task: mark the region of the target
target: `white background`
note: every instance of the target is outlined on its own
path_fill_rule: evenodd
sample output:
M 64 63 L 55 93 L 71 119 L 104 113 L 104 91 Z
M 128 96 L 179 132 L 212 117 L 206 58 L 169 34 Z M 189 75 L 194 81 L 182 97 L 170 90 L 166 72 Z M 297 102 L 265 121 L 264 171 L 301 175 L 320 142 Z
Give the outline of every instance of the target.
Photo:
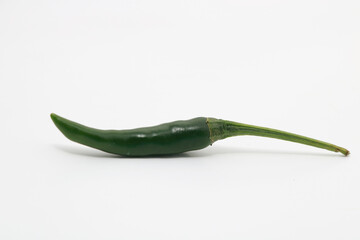
M 360 239 L 360 160 L 359 156 L 360 52 L 360 3 L 356 0 L 327 1 L 323 0 L 288 1 L 283 0 L 183 1 L 80 1 L 12 1 L 0 0 L 0 147 L 0 239 L 285 239 Z M 55 128 L 49 116 L 51 112 L 92 127 L 107 129 L 134 128 L 201 116 L 215 117 L 290 131 L 344 146 L 353 153 L 347 158 L 324 150 L 277 140 L 246 136 L 223 140 L 206 149 L 173 157 L 155 158 L 125 158 L 112 156 L 69 141 Z

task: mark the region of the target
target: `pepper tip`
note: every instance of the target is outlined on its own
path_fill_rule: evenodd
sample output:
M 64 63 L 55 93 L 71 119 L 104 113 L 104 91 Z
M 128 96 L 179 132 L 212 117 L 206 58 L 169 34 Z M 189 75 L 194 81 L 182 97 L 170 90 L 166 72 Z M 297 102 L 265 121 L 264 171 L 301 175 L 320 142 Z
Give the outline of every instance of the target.
M 55 124 L 56 120 L 57 122 L 59 118 L 59 116 L 54 113 L 52 113 L 51 112 L 50 117 Z

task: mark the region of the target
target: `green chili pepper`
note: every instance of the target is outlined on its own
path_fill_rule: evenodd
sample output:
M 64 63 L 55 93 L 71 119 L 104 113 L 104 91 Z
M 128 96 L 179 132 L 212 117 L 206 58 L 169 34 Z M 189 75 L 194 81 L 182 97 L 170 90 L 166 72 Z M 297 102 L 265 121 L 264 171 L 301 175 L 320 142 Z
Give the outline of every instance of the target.
M 51 118 L 60 131 L 69 139 L 81 144 L 110 153 L 127 156 L 139 156 L 160 155 L 175 154 L 204 148 L 219 140 L 234 136 L 247 135 L 252 135 L 280 139 L 299 143 L 325 149 L 336 152 L 340 152 L 346 156 L 349 154 L 349 151 L 341 147 L 328 143 L 288 132 L 229 121 L 218 119 L 201 117 L 183 121 L 176 121 L 151 127 L 140 128 L 129 130 L 102 130 L 91 128 L 85 126 L 66 119 L 52 113 Z

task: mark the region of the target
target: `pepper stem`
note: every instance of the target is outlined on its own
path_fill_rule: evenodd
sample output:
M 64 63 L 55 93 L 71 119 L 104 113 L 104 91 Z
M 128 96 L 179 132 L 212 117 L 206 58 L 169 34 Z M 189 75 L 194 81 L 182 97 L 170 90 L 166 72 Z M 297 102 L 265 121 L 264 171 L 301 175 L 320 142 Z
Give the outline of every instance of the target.
M 247 135 L 259 136 L 279 139 L 309 145 L 314 147 L 326 149 L 335 152 L 340 152 L 346 156 L 350 153 L 347 149 L 325 142 L 311 138 L 287 132 L 269 128 L 262 127 L 240 123 L 224 120 L 212 118 L 208 118 L 207 123 L 209 127 L 211 144 L 218 140 L 219 140 L 234 136 Z

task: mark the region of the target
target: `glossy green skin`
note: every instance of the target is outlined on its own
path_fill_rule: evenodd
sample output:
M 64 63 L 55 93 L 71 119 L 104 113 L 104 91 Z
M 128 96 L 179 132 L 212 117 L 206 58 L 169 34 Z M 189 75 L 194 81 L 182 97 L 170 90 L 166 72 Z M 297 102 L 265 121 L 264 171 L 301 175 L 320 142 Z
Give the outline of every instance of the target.
M 110 153 L 127 156 L 138 156 L 161 155 L 175 154 L 205 148 L 211 144 L 209 128 L 207 124 L 207 119 L 203 117 L 196 118 L 184 121 L 176 121 L 151 127 L 147 127 L 128 130 L 101 130 L 87 127 L 61 117 L 55 114 L 51 114 L 51 118 L 59 130 L 69 139 L 84 145 Z

